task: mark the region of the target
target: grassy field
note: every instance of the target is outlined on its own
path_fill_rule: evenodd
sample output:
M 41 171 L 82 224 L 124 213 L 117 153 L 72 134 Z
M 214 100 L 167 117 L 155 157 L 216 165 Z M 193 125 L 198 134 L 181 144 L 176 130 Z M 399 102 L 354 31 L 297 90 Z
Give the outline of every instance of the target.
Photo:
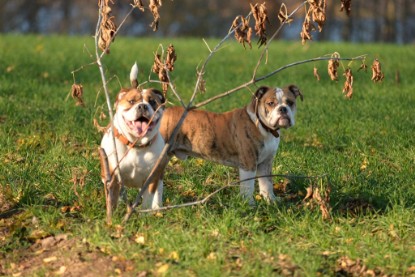
M 106 110 L 97 67 L 93 65 L 76 72 L 75 77 L 84 87 L 85 107 L 80 107 L 68 96 L 73 82 L 72 71 L 92 62 L 93 41 L 91 37 L 10 36 L 0 36 L 0 275 L 15 276 L 46 276 L 55 274 L 73 276 L 160 276 L 339 276 L 384 275 L 409 276 L 415 274 L 415 116 L 414 46 L 341 44 L 325 43 L 276 42 L 269 51 L 268 63 L 261 66 L 260 75 L 291 62 L 319 56 L 337 51 L 345 58 L 369 53 L 368 66 L 377 57 L 382 63 L 386 79 L 377 85 L 371 82 L 371 72 L 357 72 L 359 62 L 351 64 L 355 74 L 353 99 L 346 101 L 341 92 L 344 80 L 332 83 L 326 73 L 328 64 L 322 62 L 294 67 L 260 83 L 273 86 L 282 86 L 293 83 L 300 87 L 304 95 L 304 101 L 299 103 L 295 128 L 283 131 L 281 144 L 274 163 L 274 173 L 307 176 L 328 175 L 320 184 L 324 187 L 331 186 L 330 200 L 332 220 L 323 220 L 318 208 L 303 202 L 306 187 L 320 180 L 291 179 L 286 188 L 282 187 L 283 178 L 275 178 L 275 188 L 284 201 L 280 204 L 268 205 L 259 199 L 256 208 L 250 207 L 239 198 L 237 188 L 227 189 L 216 195 L 207 204 L 148 215 L 134 215 L 126 225 L 120 225 L 126 206 L 122 205 L 117 209 L 112 227 L 105 224 L 105 198 L 100 178 L 97 149 L 102 135 L 93 127 L 93 120 Z M 209 53 L 201 39 L 150 39 L 118 38 L 104 62 L 111 92 L 114 98 L 121 85 L 127 87 L 129 70 L 134 61 L 139 63 L 141 83 L 148 79 L 154 53 L 161 42 L 166 48 L 171 41 L 175 46 L 178 57 L 175 70 L 172 75 L 178 91 L 187 101 L 193 90 L 197 67 Z M 200 199 L 229 182 L 237 180 L 237 170 L 194 159 L 175 161 L 169 165 L 165 178 L 165 204 L 178 204 Z M 206 93 L 197 97 L 198 102 L 249 80 L 260 53 L 257 49 L 247 50 L 231 41 L 213 58 L 206 71 Z M 222 111 L 246 105 L 250 97 L 249 90 L 244 90 L 208 105 L 206 109 Z M 318 67 L 322 79 L 318 83 L 313 76 L 313 66 Z M 137 191 L 129 190 L 129 198 L 135 197 Z M 211 47 L 218 41 L 209 40 Z

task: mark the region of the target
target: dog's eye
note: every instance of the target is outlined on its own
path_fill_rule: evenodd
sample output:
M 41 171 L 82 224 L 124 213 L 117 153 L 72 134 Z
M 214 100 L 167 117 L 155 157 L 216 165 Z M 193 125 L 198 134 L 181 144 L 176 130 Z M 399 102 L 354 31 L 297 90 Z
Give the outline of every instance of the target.
M 136 101 L 133 99 L 129 100 L 128 101 L 131 105 L 135 104 Z
M 275 105 L 275 103 L 273 102 L 268 102 L 267 105 L 271 107 L 274 107 Z
M 155 105 L 156 107 L 156 101 L 152 99 L 149 101 L 149 104 L 154 107 Z
M 287 105 L 291 106 L 295 103 L 293 101 L 289 100 L 286 101 Z

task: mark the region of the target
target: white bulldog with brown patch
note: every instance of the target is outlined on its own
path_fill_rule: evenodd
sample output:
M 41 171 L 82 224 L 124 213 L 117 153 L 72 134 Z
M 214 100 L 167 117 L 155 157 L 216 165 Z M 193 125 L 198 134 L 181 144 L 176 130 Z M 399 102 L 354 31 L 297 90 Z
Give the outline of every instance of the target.
M 282 89 L 263 86 L 258 89 L 252 99 L 251 103 L 245 107 L 222 113 L 216 113 L 199 110 L 193 110 L 189 111 L 171 149 L 171 153 L 181 159 L 192 156 L 216 162 L 225 165 L 239 168 L 240 182 L 240 194 L 248 200 L 250 204 L 254 203 L 253 195 L 255 181 L 254 177 L 258 176 L 260 194 L 268 201 L 272 202 L 277 199 L 273 191 L 273 182 L 271 177 L 259 177 L 272 174 L 272 166 L 280 141 L 280 129 L 292 127 L 295 122 L 294 116 L 296 111 L 296 100 L 298 96 L 303 97 L 299 89 L 294 84 Z M 184 111 L 184 107 L 172 107 L 165 110 L 161 123 L 160 131 L 166 142 L 169 138 Z
M 162 93 L 155 89 L 139 89 L 137 79 L 138 69 L 136 64 L 131 68 L 130 79 L 132 87 L 127 89 L 123 88 L 119 93 L 116 100 L 116 112 L 114 116 L 114 129 L 109 128 L 102 138 L 101 148 L 104 149 L 108 160 L 109 170 L 111 177 L 111 182 L 107 190 L 107 220 L 111 218 L 112 211 L 117 205 L 118 199 L 120 194 L 121 182 L 127 187 L 141 188 L 159 157 L 165 143 L 159 131 L 160 124 L 164 109 L 165 99 Z M 142 205 L 144 209 L 150 208 L 155 209 L 162 206 L 163 181 L 160 177 L 152 183 L 144 193 Z M 106 179 L 104 167 L 101 163 L 101 172 L 102 180 L 106 185 Z M 115 150 L 120 162 L 118 167 L 115 152 Z M 114 149 L 113 136 L 115 137 L 116 150 Z

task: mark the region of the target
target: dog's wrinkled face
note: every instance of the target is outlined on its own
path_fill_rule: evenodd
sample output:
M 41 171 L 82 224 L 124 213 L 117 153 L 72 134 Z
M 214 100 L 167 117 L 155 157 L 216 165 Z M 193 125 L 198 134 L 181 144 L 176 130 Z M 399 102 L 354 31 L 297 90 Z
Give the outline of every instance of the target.
M 296 111 L 296 99 L 299 95 L 302 100 L 302 95 L 300 91 L 296 86 L 292 85 L 282 89 L 278 88 L 260 87 L 257 91 L 253 99 L 253 105 L 257 105 L 256 108 L 257 114 L 263 123 L 269 128 L 273 130 L 276 130 L 280 128 L 289 128 L 295 124 L 294 116 Z
M 158 131 L 160 121 L 164 108 L 165 99 L 160 91 L 153 89 L 148 89 L 140 90 L 133 88 L 128 90 L 124 89 L 118 94 L 116 105 L 116 110 L 117 116 L 121 116 L 127 130 L 133 137 L 141 138 L 147 135 L 151 136 Z

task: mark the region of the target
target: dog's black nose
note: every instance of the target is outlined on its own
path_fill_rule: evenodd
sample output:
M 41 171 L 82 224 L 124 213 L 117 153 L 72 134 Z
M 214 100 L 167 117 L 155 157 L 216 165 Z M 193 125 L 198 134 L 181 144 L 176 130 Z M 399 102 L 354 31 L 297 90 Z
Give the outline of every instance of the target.
M 285 114 L 287 113 L 287 108 L 283 106 L 284 107 L 280 107 L 279 110 L 279 112 Z
M 148 109 L 147 105 L 145 104 L 139 104 L 137 108 L 138 108 L 139 111 L 147 111 Z

